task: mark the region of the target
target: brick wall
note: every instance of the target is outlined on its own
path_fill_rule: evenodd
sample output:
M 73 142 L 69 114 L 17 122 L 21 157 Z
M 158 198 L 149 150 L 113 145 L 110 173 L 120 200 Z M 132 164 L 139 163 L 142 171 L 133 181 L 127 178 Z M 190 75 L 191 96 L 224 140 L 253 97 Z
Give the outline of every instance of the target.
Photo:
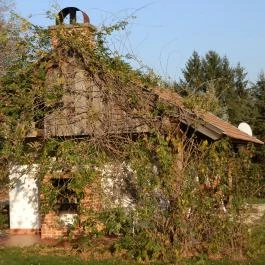
M 85 210 L 100 210 L 102 205 L 101 200 L 101 189 L 99 188 L 100 184 L 96 183 L 92 183 L 86 186 L 84 192 L 84 196 L 80 203 L 81 203 L 81 207 Z
M 60 221 L 59 217 L 54 211 L 50 211 L 49 213 L 44 216 L 41 227 L 41 238 L 44 239 L 58 239 L 64 237 L 66 237 L 68 232 L 66 227 L 64 227 L 62 223 Z
M 80 226 L 70 231 L 60 220 L 59 212 L 51 211 L 43 217 L 41 227 L 41 239 L 57 239 L 66 238 L 70 235 L 72 237 L 76 237 L 80 235 L 85 232 L 90 232 L 82 230 Z M 88 213 L 92 211 L 99 211 L 101 208 L 101 198 L 99 186 L 97 183 L 93 183 L 85 187 L 84 198 L 80 201 L 82 212 L 79 217 L 80 223 L 90 222 L 89 218 L 91 217 L 91 222 L 95 222 L 92 217 Z M 102 227 L 99 223 L 95 226 L 101 231 Z

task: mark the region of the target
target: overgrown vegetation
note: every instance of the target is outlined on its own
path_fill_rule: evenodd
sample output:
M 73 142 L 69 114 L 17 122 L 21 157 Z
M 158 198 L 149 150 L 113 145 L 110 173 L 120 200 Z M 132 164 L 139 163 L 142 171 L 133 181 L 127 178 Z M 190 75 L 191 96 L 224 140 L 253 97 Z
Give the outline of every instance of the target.
M 0 97 L 1 136 L 2 140 L 0 152 L 1 170 L 6 173 L 14 164 L 29 165 L 38 164 L 38 176 L 42 183 L 42 210 L 44 214 L 51 210 L 58 211 L 58 198 L 69 204 L 78 204 L 77 210 L 80 215 L 79 226 L 83 228 L 85 236 L 92 237 L 103 235 L 113 236 L 120 240 L 113 245 L 113 252 L 125 250 L 127 257 L 132 257 L 140 261 L 164 260 L 169 261 L 192 256 L 209 255 L 246 255 L 248 248 L 248 239 L 247 228 L 241 220 L 241 200 L 246 193 L 243 187 L 248 176 L 249 162 L 246 147 L 235 151 L 229 139 L 213 142 L 206 139 L 201 139 L 191 127 L 183 127 L 181 121 L 185 114 L 178 107 L 159 101 L 152 91 L 152 87 L 159 84 L 159 78 L 132 69 L 121 57 L 110 51 L 104 42 L 105 37 L 114 30 L 123 29 L 126 23 L 122 22 L 99 31 L 89 27 L 84 29 L 86 34 L 82 34 L 78 27 L 69 28 L 59 25 L 52 33 L 55 47 L 50 47 L 50 32 L 23 22 L 23 32 L 17 41 L 17 46 L 22 48 L 19 54 L 1 77 Z M 89 134 L 61 132 L 56 135 L 47 122 L 57 120 L 65 124 L 65 115 L 71 124 L 81 125 L 79 118 L 89 120 Z M 85 208 L 83 201 L 86 195 L 86 187 L 91 187 L 100 202 L 96 207 Z M 99 104 L 86 106 L 93 93 L 102 100 L 104 106 Z M 50 180 L 59 177 L 68 179 L 67 184 L 53 185 Z M 29 134 L 37 130 L 44 130 L 45 136 L 29 138 Z M 121 121 L 114 131 L 115 114 L 121 115 Z M 81 91 L 76 85 L 77 81 L 85 83 Z M 104 177 L 111 183 L 110 187 L 103 186 Z M 85 100 L 85 105 L 70 105 L 79 101 Z M 113 112 L 114 107 L 118 109 L 117 113 Z M 167 118 L 173 126 L 168 125 Z M 193 107 L 190 100 L 189 107 Z
M 256 83 L 252 83 L 246 79 L 247 74 L 246 70 L 238 63 L 235 67 L 231 64 L 226 56 L 221 56 L 217 53 L 213 51 L 207 52 L 204 56 L 200 56 L 195 50 L 192 55 L 188 60 L 183 70 L 183 76 L 181 80 L 175 83 L 175 88 L 178 92 L 187 97 L 187 104 L 193 106 L 196 100 L 197 109 L 204 108 L 214 113 L 218 116 L 230 122 L 236 127 L 243 121 L 249 123 L 253 130 L 253 134 L 264 141 L 264 95 L 264 73 L 259 74 Z M 255 182 L 257 186 L 250 189 L 245 195 L 248 197 L 259 198 L 264 198 L 264 183 L 265 179 L 264 172 L 264 146 L 258 146 L 253 150 L 252 157 L 252 166 L 248 169 L 249 175 L 248 184 Z

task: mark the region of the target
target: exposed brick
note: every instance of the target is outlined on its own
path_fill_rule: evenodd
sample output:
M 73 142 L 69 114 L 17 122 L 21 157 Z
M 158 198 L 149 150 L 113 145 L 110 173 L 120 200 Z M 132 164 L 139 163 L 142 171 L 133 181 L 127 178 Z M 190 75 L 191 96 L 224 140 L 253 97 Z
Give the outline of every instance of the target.
M 60 222 L 59 215 L 55 211 L 51 211 L 43 217 L 41 228 L 41 239 L 59 239 L 63 237 L 67 237 L 70 231 Z M 102 208 L 101 195 L 100 185 L 97 182 L 87 185 L 84 191 L 84 197 L 80 202 L 83 213 L 93 210 L 98 211 Z M 71 231 L 71 236 L 78 237 L 82 232 L 81 227 L 77 227 L 74 231 Z M 85 214 L 81 214 L 79 217 L 81 223 L 82 222 L 89 217 Z M 102 224 L 95 225 L 101 230 L 102 228 Z M 48 175 L 45 181 L 52 179 Z

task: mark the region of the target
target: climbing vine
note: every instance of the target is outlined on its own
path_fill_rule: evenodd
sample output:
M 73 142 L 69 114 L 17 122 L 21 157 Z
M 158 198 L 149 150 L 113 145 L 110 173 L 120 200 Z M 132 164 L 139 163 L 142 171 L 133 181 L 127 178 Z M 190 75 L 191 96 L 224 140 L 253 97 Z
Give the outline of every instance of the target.
M 230 185 L 229 178 L 234 175 L 239 182 L 238 168 L 234 162 L 240 159 L 228 139 L 215 142 L 200 138 L 194 133 L 190 133 L 192 128 L 183 128 L 181 123 L 184 113 L 177 107 L 161 101 L 152 91 L 152 87 L 158 86 L 160 79 L 152 74 L 148 75 L 133 69 L 121 56 L 111 52 L 104 42 L 105 36 L 126 26 L 126 22 L 122 22 L 99 32 L 89 25 L 81 30 L 78 25 L 71 27 L 58 26 L 49 31 L 27 24 L 27 29 L 18 44 L 24 47 L 19 58 L 10 66 L 6 74 L 1 77 L 0 97 L 1 133 L 2 140 L 0 154 L 1 167 L 7 170 L 14 165 L 38 165 L 38 176 L 41 181 L 42 212 L 58 211 L 58 201 L 76 204 L 80 219 L 77 223 L 88 237 L 97 234 L 116 236 L 119 240 L 113 247 L 113 251 L 124 249 L 131 255 L 140 260 L 168 259 L 201 254 L 229 254 L 235 251 L 243 251 L 246 246 L 246 236 L 244 224 L 240 222 L 239 208 L 231 196 L 236 187 Z M 66 112 L 71 125 L 80 122 L 79 118 L 89 120 L 90 133 L 69 134 L 66 129 L 56 135 L 47 122 L 47 118 L 58 119 Z M 98 89 L 95 97 L 101 98 L 98 104 L 104 111 L 91 103 L 91 108 L 81 108 L 79 114 L 71 116 L 77 108 L 70 99 L 84 100 L 88 103 L 94 88 Z M 76 88 L 75 74 L 81 75 L 79 81 L 89 85 L 81 89 Z M 107 125 L 109 121 L 116 122 L 120 116 L 122 121 L 115 130 Z M 96 202 L 88 207 L 85 199 L 91 192 Z M 112 112 L 114 107 L 119 108 L 116 114 Z M 191 104 L 192 100 L 186 104 L 192 109 Z M 244 156 L 244 164 L 248 163 Z

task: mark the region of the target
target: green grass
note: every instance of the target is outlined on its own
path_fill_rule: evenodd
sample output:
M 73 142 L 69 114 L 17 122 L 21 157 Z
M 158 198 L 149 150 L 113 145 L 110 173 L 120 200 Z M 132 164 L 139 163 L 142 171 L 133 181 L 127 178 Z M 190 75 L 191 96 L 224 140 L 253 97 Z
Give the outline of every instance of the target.
M 265 198 L 249 198 L 248 200 L 247 198 L 247 203 L 252 204 L 265 204 Z
M 69 256 L 56 256 L 55 254 L 51 255 L 39 255 L 36 253 L 32 253 L 32 250 L 13 248 L 0 248 L 0 265 L 141 265 L 135 262 L 115 259 L 111 259 L 98 261 L 94 260 L 84 261 L 77 257 Z M 201 259 L 197 258 L 192 260 L 177 262 L 174 264 L 183 265 L 265 265 L 265 255 L 254 261 L 247 261 L 243 262 L 241 261 L 221 260 L 213 261 Z M 164 263 L 154 263 L 151 265 L 161 265 Z
M 116 259 L 100 260 L 91 260 L 85 261 L 78 257 L 72 256 L 67 256 L 67 253 L 65 253 L 65 256 L 56 256 L 56 254 L 48 255 L 40 255 L 34 252 L 30 249 L 8 248 L 0 248 L 0 265 L 140 265 L 140 264 L 132 261 L 128 261 Z M 160 263 L 154 263 L 151 265 L 163 265 Z
M 123 264 L 118 261 L 111 260 L 103 261 L 84 261 L 77 257 L 70 256 L 66 256 L 46 255 L 40 255 L 31 253 L 31 251 L 26 251 L 22 249 L 14 248 L 2 248 L 0 251 L 0 265 L 69 265 L 114 265 Z M 124 264 L 128 265 L 131 263 L 124 263 Z

